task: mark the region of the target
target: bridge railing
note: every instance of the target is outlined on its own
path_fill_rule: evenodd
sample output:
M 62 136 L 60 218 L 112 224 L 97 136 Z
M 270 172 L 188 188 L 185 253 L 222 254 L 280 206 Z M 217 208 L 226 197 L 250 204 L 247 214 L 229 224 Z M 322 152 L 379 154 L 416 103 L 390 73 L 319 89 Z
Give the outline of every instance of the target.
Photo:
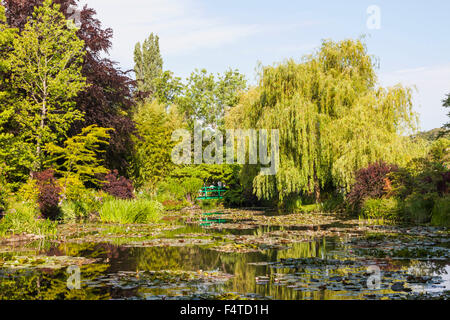
M 228 189 L 224 187 L 204 187 L 200 190 L 198 200 L 217 199 L 222 199 L 225 193 Z

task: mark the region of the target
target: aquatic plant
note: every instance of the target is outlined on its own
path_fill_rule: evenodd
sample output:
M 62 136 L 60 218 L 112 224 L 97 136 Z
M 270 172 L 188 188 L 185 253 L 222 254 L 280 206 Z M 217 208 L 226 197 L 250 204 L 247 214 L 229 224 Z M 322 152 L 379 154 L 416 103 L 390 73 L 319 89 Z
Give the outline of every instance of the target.
M 39 212 L 38 206 L 36 204 L 29 202 L 16 202 L 9 204 L 9 208 L 4 217 L 0 222 L 0 236 L 4 237 L 10 234 L 20 234 L 25 233 L 29 234 L 42 235 L 54 234 L 56 231 L 56 222 L 52 222 L 48 220 L 37 219 Z
M 154 222 L 158 221 L 164 208 L 162 204 L 154 200 L 138 199 L 134 200 L 116 199 L 108 200 L 102 205 L 99 213 L 102 221 L 107 222 L 111 222 L 125 224 L 134 224 Z

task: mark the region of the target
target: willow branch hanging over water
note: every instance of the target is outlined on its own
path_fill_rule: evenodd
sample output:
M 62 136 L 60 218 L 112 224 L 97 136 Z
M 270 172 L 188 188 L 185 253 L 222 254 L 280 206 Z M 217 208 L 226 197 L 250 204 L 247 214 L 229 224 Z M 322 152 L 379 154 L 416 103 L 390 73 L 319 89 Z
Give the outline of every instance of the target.
M 350 189 L 356 170 L 378 160 L 403 164 L 417 154 L 422 148 L 401 134 L 416 130 L 417 124 L 417 114 L 413 111 L 412 98 L 412 89 L 399 85 L 388 88 L 378 87 L 375 69 L 375 61 L 367 52 L 365 44 L 360 40 L 346 40 L 341 42 L 324 41 L 318 51 L 311 55 L 305 56 L 299 64 L 292 59 L 278 65 L 261 68 L 259 84 L 243 96 L 239 105 L 227 114 L 227 127 L 239 127 L 273 129 L 280 129 L 280 168 L 276 176 L 256 176 L 253 180 L 254 193 L 261 199 L 276 199 L 280 201 L 293 194 L 314 194 L 318 202 L 321 191 L 327 186 Z

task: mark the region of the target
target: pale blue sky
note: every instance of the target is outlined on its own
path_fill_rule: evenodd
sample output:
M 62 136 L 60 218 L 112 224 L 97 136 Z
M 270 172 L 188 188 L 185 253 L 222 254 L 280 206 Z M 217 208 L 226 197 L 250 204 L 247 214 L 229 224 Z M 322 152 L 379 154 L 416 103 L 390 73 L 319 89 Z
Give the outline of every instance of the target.
M 338 40 L 358 37 L 366 33 L 369 52 L 380 59 L 379 80 L 383 86 L 393 85 L 399 82 L 408 85 L 416 85 L 418 92 L 415 97 L 416 111 L 420 112 L 421 128 L 426 130 L 441 126 L 446 120 L 446 113 L 441 101 L 450 90 L 450 43 L 449 39 L 450 25 L 450 1 L 443 0 L 411 1 L 400 0 L 380 1 L 349 0 L 345 1 L 327 0 L 317 1 L 271 0 L 229 0 L 225 1 L 207 0 L 83 0 L 96 10 L 104 26 L 112 27 L 114 33 L 112 58 L 120 63 L 123 69 L 133 68 L 133 55 L 134 44 L 145 39 L 152 31 L 160 35 L 161 49 L 165 63 L 164 68 L 173 71 L 177 76 L 185 77 L 196 68 L 205 68 L 211 72 L 222 72 L 231 67 L 239 69 L 252 83 L 255 78 L 255 68 L 259 60 L 265 65 L 291 58 L 299 59 L 319 46 L 322 39 Z M 376 4 L 381 10 L 380 30 L 367 28 L 367 8 Z

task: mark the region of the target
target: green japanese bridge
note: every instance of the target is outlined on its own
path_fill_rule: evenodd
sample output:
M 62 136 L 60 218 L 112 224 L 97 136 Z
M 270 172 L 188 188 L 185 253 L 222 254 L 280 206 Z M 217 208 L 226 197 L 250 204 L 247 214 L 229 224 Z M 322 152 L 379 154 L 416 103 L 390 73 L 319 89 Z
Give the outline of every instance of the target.
M 223 197 L 225 193 L 228 189 L 223 187 L 203 187 L 200 192 L 200 196 L 196 199 L 199 200 L 219 199 L 223 199 Z

